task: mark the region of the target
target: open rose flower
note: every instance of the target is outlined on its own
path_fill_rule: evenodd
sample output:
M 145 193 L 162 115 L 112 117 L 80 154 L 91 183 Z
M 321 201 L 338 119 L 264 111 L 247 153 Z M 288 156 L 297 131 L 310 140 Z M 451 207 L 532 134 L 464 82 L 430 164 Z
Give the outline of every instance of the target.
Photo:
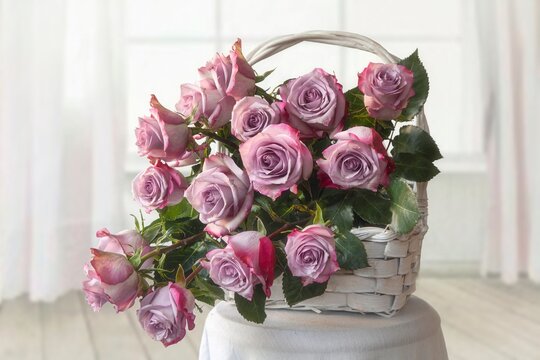
M 184 192 L 188 185 L 186 180 L 180 173 L 161 161 L 147 168 L 136 176 L 132 183 L 132 192 L 134 197 L 144 208 L 148 213 L 156 209 L 161 209 L 165 207 L 179 203 L 183 198 Z
M 217 237 L 225 235 L 236 229 L 249 214 L 253 203 L 254 191 L 246 172 L 239 168 L 229 156 L 220 153 L 209 157 L 205 160 L 202 171 L 192 182 L 186 191 L 185 195 L 190 204 L 199 212 L 199 220 L 206 224 L 205 231 Z
M 364 95 L 364 103 L 370 116 L 376 119 L 385 120 L 391 120 L 397 118 L 407 106 L 410 98 L 415 94 L 413 87 L 413 72 L 402 65 L 392 64 L 370 63 L 358 76 L 358 88 Z
M 284 191 L 289 189 L 296 192 L 298 182 L 308 179 L 313 169 L 313 162 L 311 154 L 307 147 L 300 141 L 298 131 L 286 124 L 269 125 L 262 132 L 240 145 L 240 153 L 243 163 L 255 189 L 259 192 L 270 197 L 275 200 Z
M 295 229 L 288 235 L 285 250 L 287 258 L 288 267 L 293 275 L 301 278 L 302 284 L 305 286 L 314 282 L 321 283 L 328 281 L 329 277 L 339 269 L 339 265 L 337 261 L 334 236 L 333 232 L 326 226 L 316 224 L 308 226 L 300 231 Z
M 139 249 L 143 255 L 152 250 L 145 242 L 141 235 L 136 230 L 125 230 L 116 234 L 112 234 L 106 229 L 97 231 L 96 236 L 100 239 L 98 245 L 92 250 L 93 258 L 84 268 L 87 278 L 83 283 L 83 288 L 87 301 L 94 311 L 99 311 L 106 302 L 113 303 L 119 312 L 131 307 L 139 291 L 139 278 L 133 267 L 126 256 L 131 256 Z M 149 268 L 153 260 L 147 260 L 141 268 Z
M 251 97 L 246 97 L 237 102 L 234 108 L 233 107 L 231 130 L 232 134 L 241 141 L 244 142 L 261 132 L 263 129 L 272 124 L 277 124 L 281 122 L 281 116 L 283 103 L 279 102 L 275 102 L 271 105 L 265 100 L 259 97 L 249 96 Z
M 316 161 L 322 173 L 323 181 L 327 176 L 330 183 L 321 182 L 323 186 L 340 188 L 344 189 L 357 188 L 370 189 L 368 190 L 377 191 L 379 185 L 388 186 L 389 182 L 389 174 L 393 171 L 394 167 L 392 160 L 389 157 L 379 134 L 372 128 L 359 126 L 348 129 L 333 136 L 338 141 L 324 150 L 322 154 L 324 158 Z
M 173 161 L 182 158 L 190 141 L 190 132 L 184 119 L 179 115 L 165 108 L 156 99 L 152 94 L 150 105 L 151 105 L 150 116 L 144 116 L 139 118 L 139 126 L 135 129 L 137 150 L 140 156 L 146 156 L 152 159 L 160 159 L 164 161 Z
M 216 249 L 209 252 L 206 256 L 207 260 L 200 263 L 208 271 L 211 278 L 215 283 L 225 289 L 236 293 L 251 301 L 253 297 L 254 287 L 258 284 L 262 284 L 266 296 L 270 297 L 270 287 L 272 286 L 274 278 L 274 269 L 276 260 L 274 247 L 270 239 L 255 231 L 245 231 L 233 236 L 224 237 L 228 245 L 223 249 Z
M 181 87 L 181 97 L 179 101 L 176 105 L 176 110 L 184 116 L 188 117 L 192 116 L 193 121 L 199 121 L 203 115 L 206 120 L 209 128 L 214 129 L 220 128 L 228 122 L 231 118 L 231 113 L 235 103 L 234 98 L 223 93 L 212 85 L 207 88 L 203 88 L 198 85 L 192 84 L 183 84 Z
M 343 127 L 343 121 L 346 109 L 346 102 L 345 97 L 342 91 L 342 87 L 334 76 L 317 67 L 311 72 L 298 78 L 289 81 L 281 87 L 279 92 L 285 104 L 285 108 L 288 114 L 290 124 L 300 131 L 301 136 L 305 138 L 321 137 L 323 133 L 334 133 L 340 131 Z
M 187 333 L 186 328 L 192 330 L 195 326 L 195 316 L 193 312 L 195 307 L 195 299 L 190 291 L 176 284 L 170 282 L 167 286 L 162 287 L 146 295 L 141 301 L 141 308 L 137 312 L 139 321 L 145 331 L 155 340 L 160 341 L 166 346 L 172 345 L 183 339 Z

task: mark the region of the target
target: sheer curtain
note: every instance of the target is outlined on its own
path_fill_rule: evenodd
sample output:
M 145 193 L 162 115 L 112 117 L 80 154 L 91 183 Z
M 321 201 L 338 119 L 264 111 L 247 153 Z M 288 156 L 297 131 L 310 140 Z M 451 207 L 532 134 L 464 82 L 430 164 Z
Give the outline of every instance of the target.
M 490 217 L 488 238 L 484 254 L 483 273 L 499 273 L 504 281 L 510 283 L 516 281 L 522 273 L 540 283 L 540 155 L 538 139 L 540 132 L 540 0 L 477 0 L 481 68 L 483 77 L 481 93 L 484 101 L 483 107 L 485 116 L 490 187 Z
M 34 300 L 53 300 L 67 290 L 80 287 L 83 263 L 88 259 L 88 248 L 92 243 L 96 229 L 105 226 L 118 231 L 123 217 L 121 196 L 122 190 L 124 143 L 124 104 L 121 95 L 121 33 L 120 2 L 104 0 L 0 0 L 0 248 L 0 301 L 26 293 Z

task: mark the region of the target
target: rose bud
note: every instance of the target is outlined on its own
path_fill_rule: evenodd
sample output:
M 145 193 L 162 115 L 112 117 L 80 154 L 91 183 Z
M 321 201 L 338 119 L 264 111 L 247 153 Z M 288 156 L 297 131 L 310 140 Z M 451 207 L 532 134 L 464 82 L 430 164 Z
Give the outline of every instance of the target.
M 164 161 L 173 161 L 183 156 L 190 140 L 190 132 L 184 119 L 179 115 L 171 111 L 166 109 L 158 102 L 156 98 L 152 94 L 151 103 L 150 116 L 146 116 L 139 118 L 139 126 L 135 129 L 136 139 L 136 144 L 138 148 L 138 152 L 140 156 L 146 156 L 152 159 L 160 159 Z
M 210 156 L 205 160 L 202 171 L 192 182 L 185 192 L 185 196 L 194 209 L 198 211 L 200 221 L 208 225 L 204 229 L 209 233 L 217 237 L 225 235 L 236 229 L 249 214 L 253 203 L 254 191 L 246 172 L 239 168 L 229 156 L 220 153 Z
M 178 204 L 183 198 L 184 192 L 188 185 L 184 177 L 177 171 L 162 162 L 159 162 L 154 165 L 147 168 L 136 176 L 132 183 L 132 192 L 134 197 L 144 208 L 147 213 L 157 209 L 162 209 L 168 206 Z
M 195 326 L 195 316 L 193 312 L 195 307 L 195 299 L 190 291 L 171 282 L 166 286 L 158 289 L 146 295 L 141 301 L 141 307 L 137 312 L 139 321 L 143 328 L 154 340 L 161 341 L 165 346 L 169 346 L 178 342 L 184 338 L 186 334 L 186 326 L 191 331 Z
M 293 276 L 301 277 L 301 281 L 304 286 L 314 283 L 323 283 L 328 281 L 329 277 L 339 269 L 339 265 L 337 261 L 334 236 L 333 232 L 328 227 L 317 224 L 308 226 L 300 231 L 295 229 L 288 235 L 285 249 L 288 266 Z
M 329 187 L 335 187 L 343 189 L 358 188 L 368 189 L 373 191 L 377 191 L 379 185 L 388 186 L 389 182 L 389 175 L 393 170 L 394 166 L 385 149 L 380 136 L 373 128 L 358 126 L 339 133 L 332 137 L 338 141 L 324 150 L 322 154 L 324 158 L 316 161 L 321 171 L 328 177 L 332 184 L 320 184 Z
M 276 259 L 274 247 L 270 239 L 255 231 L 245 231 L 233 236 L 228 236 L 223 239 L 227 242 L 227 246 L 223 249 L 216 249 L 209 252 L 206 256 L 207 260 L 201 262 L 201 265 L 208 270 L 211 278 L 215 283 L 225 289 L 236 293 L 251 301 L 255 285 L 262 284 L 266 297 L 270 296 L 270 287 L 272 286 L 274 278 L 274 268 Z
M 261 132 L 263 129 L 272 124 L 277 124 L 281 122 L 281 111 L 280 106 L 283 106 L 283 103 L 275 102 L 271 105 L 265 100 L 259 97 L 249 96 L 238 101 L 232 111 L 232 118 L 231 131 L 233 135 L 241 141 L 244 142 Z
M 260 133 L 240 145 L 240 153 L 243 163 L 255 189 L 259 192 L 270 197 L 275 200 L 284 191 L 289 189 L 296 193 L 298 182 L 308 179 L 313 169 L 313 162 L 311 154 L 307 147 L 300 141 L 298 131 L 286 124 L 269 125 Z
M 285 104 L 285 109 L 288 114 L 290 124 L 294 127 L 299 130 L 302 138 L 309 138 L 320 137 L 325 133 L 334 133 L 340 131 L 343 127 L 343 121 L 346 109 L 346 101 L 343 93 L 341 84 L 338 83 L 336 77 L 317 67 L 311 72 L 298 78 L 289 81 L 280 87 L 279 92 Z
M 401 114 L 402 110 L 406 108 L 410 98 L 414 96 L 413 83 L 413 72 L 402 65 L 392 64 L 370 63 L 358 76 L 358 88 L 364 95 L 364 104 L 370 116 L 376 119 L 385 120 L 391 120 L 396 118 Z

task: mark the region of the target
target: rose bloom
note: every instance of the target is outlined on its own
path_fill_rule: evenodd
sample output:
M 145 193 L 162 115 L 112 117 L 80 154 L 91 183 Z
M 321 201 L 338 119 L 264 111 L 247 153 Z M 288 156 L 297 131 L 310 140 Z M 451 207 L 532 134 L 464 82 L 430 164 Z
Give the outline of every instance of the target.
M 170 282 L 167 286 L 159 288 L 145 296 L 141 301 L 141 308 L 137 312 L 139 321 L 143 328 L 154 340 L 161 341 L 165 346 L 169 346 L 178 342 L 184 338 L 186 334 L 186 327 L 191 331 L 195 326 L 195 316 L 193 312 L 195 307 L 195 299 L 190 291 L 174 283 Z
M 146 156 L 152 159 L 160 159 L 164 161 L 173 161 L 182 158 L 186 151 L 190 138 L 190 132 L 184 119 L 179 115 L 163 107 L 158 101 L 156 97 L 152 95 L 150 103 L 151 107 L 150 111 L 151 115 L 139 118 L 139 126 L 135 129 L 136 139 L 136 144 L 138 148 L 138 152 L 140 156 Z
M 316 224 L 308 226 L 300 231 L 295 229 L 288 235 L 285 249 L 288 266 L 293 276 L 301 277 L 301 281 L 304 286 L 314 283 L 323 283 L 328 281 L 329 277 L 339 269 L 339 265 L 337 261 L 334 236 L 333 232 L 326 226 Z
M 118 311 L 122 311 L 132 306 L 135 299 L 139 292 L 139 278 L 133 267 L 126 256 L 132 256 L 138 249 L 142 249 L 142 255 L 152 250 L 145 242 L 141 235 L 136 230 L 125 230 L 116 234 L 112 234 L 106 229 L 97 231 L 96 236 L 100 239 L 96 248 L 92 249 L 93 259 L 83 267 L 88 279 L 83 282 L 83 288 L 88 303 L 94 311 L 99 311 L 106 302 L 114 304 Z M 148 260 L 141 267 L 149 269 L 153 260 Z
M 308 179 L 313 169 L 313 162 L 311 154 L 307 147 L 300 141 L 298 131 L 286 124 L 269 125 L 262 132 L 240 145 L 240 153 L 243 163 L 255 189 L 259 192 L 270 197 L 275 200 L 284 191 L 289 189 L 296 193 L 298 182 Z
M 246 97 L 237 102 L 233 110 L 232 115 L 231 133 L 241 141 L 244 142 L 261 132 L 263 129 L 272 124 L 277 124 L 281 122 L 281 118 L 282 108 L 284 104 L 280 102 L 275 102 L 271 105 L 265 100 L 259 97 L 249 96 L 251 97 Z
M 184 177 L 177 171 L 162 162 L 159 162 L 154 165 L 147 168 L 136 176 L 132 183 L 132 192 L 134 197 L 144 208 L 147 213 L 153 210 L 162 208 L 179 203 L 183 198 L 184 192 L 188 185 Z
M 377 191 L 379 185 L 388 186 L 389 182 L 389 175 L 394 169 L 393 161 L 389 157 L 380 136 L 373 128 L 358 126 L 339 133 L 332 137 L 338 141 L 324 150 L 322 154 L 324 158 L 316 161 L 322 173 L 322 180 L 329 180 L 321 184 L 321 186 L 343 188 L 341 189 L 359 188 L 368 189 L 373 191 Z
M 413 72 L 402 65 L 390 64 L 370 63 L 358 76 L 358 88 L 364 95 L 364 103 L 370 116 L 376 119 L 385 120 L 391 120 L 397 118 L 406 107 L 410 99 L 415 93 L 413 89 Z
M 219 286 L 227 290 L 237 293 L 248 300 L 252 300 L 255 285 L 262 284 L 265 293 L 268 298 L 271 295 L 270 290 L 274 280 L 275 250 L 270 239 L 255 231 L 245 231 L 233 236 L 228 236 L 223 239 L 227 242 L 227 246 L 223 249 L 216 249 L 209 252 L 206 256 L 207 260 L 201 262 L 202 266 L 209 271 L 210 278 Z
M 205 160 L 202 171 L 192 182 L 185 192 L 185 196 L 189 202 L 199 213 L 199 220 L 206 224 L 205 231 L 217 237 L 225 235 L 236 229 L 249 214 L 253 203 L 254 191 L 246 172 L 239 168 L 229 156 L 220 153 L 210 156 Z
M 190 84 L 183 84 L 181 87 L 181 95 L 180 99 L 176 105 L 176 110 L 184 116 L 188 117 L 192 116 L 193 121 L 199 121 L 202 117 L 206 118 L 209 128 L 214 129 L 220 128 L 230 120 L 232 110 L 235 104 L 235 99 L 231 96 L 225 95 L 216 88 L 212 87 L 206 88 L 202 88 L 198 85 Z
M 281 86 L 279 92 L 285 104 L 285 108 L 288 114 L 290 124 L 300 131 L 301 137 L 306 138 L 320 137 L 325 133 L 334 133 L 340 131 L 343 127 L 343 121 L 346 110 L 346 101 L 341 86 L 333 75 L 327 73 L 320 68 L 316 68 L 311 72 L 296 79 L 291 80 Z

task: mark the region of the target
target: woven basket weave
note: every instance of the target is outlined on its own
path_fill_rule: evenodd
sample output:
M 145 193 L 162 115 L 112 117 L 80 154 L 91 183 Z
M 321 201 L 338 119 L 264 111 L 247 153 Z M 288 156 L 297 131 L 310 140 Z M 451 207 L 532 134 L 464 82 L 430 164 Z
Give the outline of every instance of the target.
M 420 263 L 421 244 L 427 229 L 427 183 L 410 184 L 415 190 L 421 215 L 418 223 L 410 234 L 400 235 L 391 230 L 390 225 L 385 228 L 369 227 L 358 228 L 351 230 L 364 245 L 368 256 L 369 267 L 353 271 L 339 271 L 330 278 L 326 291 L 323 295 L 301 302 L 291 308 L 286 304 L 281 287 L 281 278 L 277 278 L 272 288 L 272 295 L 267 301 L 266 308 L 279 308 L 321 311 L 328 310 L 367 313 L 376 313 L 383 316 L 391 316 L 404 306 L 408 298 L 415 290 L 415 283 Z M 252 65 L 301 42 L 313 42 L 353 48 L 373 53 L 386 63 L 397 63 L 400 59 L 390 53 L 379 44 L 368 38 L 357 34 L 344 32 L 312 31 L 298 34 L 278 37 L 263 43 L 246 56 L 248 62 Z M 418 126 L 429 132 L 426 118 L 422 110 L 415 119 Z

